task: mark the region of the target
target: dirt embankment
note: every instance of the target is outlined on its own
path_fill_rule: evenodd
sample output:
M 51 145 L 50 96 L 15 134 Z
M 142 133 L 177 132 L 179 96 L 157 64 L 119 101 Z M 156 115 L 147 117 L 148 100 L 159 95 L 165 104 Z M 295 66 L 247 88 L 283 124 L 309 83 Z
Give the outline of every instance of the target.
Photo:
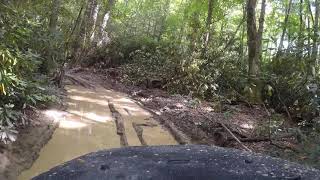
M 286 123 L 286 118 L 281 115 L 277 115 L 273 117 L 270 116 L 269 110 L 262 106 L 251 106 L 245 103 L 238 103 L 230 104 L 218 102 L 210 102 L 200 101 L 192 97 L 179 95 L 171 95 L 160 89 L 151 89 L 140 87 L 124 85 L 122 82 L 122 75 L 115 69 L 98 70 L 92 69 L 78 69 L 72 72 L 87 80 L 99 82 L 106 88 L 127 93 L 141 105 L 145 109 L 153 113 L 155 119 L 166 126 L 170 130 L 180 144 L 197 144 L 214 145 L 223 147 L 227 147 L 267 154 L 280 157 L 284 154 L 292 154 L 298 158 L 286 158 L 295 161 L 300 157 L 296 136 L 286 131 L 276 132 L 278 134 L 270 133 L 276 117 L 284 126 L 291 126 Z M 284 129 L 289 127 L 283 127 Z
M 15 180 L 20 173 L 24 170 L 30 168 L 37 157 L 41 149 L 50 139 L 53 133 L 56 128 L 58 123 L 53 119 L 45 115 L 43 111 L 32 110 L 28 112 L 27 118 L 29 124 L 26 126 L 20 126 L 17 140 L 11 144 L 5 145 L 0 143 L 0 180 Z
M 270 118 L 266 109 L 260 106 L 249 106 L 243 103 L 233 104 L 234 105 L 217 103 L 201 102 L 189 96 L 171 95 L 164 91 L 159 89 L 150 89 L 133 86 L 128 86 L 121 83 L 121 78 L 115 69 L 109 70 L 79 69 L 74 72 L 83 78 L 89 80 L 100 81 L 104 87 L 127 93 L 142 106 L 153 113 L 156 119 L 174 131 L 178 132 L 177 139 L 182 144 L 188 143 L 213 145 L 236 148 L 246 150 L 250 149 L 255 152 L 262 152 L 275 146 L 269 140 L 284 142 L 292 142 L 292 138 L 287 138 L 286 134 L 283 134 L 283 138 L 275 139 L 265 134 L 265 126 L 268 125 Z M 183 135 L 178 135 L 181 131 Z

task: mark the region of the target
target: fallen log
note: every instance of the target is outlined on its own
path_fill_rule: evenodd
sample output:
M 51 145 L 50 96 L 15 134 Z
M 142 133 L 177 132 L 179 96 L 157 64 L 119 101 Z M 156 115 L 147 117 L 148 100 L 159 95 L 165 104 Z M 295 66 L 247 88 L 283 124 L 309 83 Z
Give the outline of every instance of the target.
M 141 127 L 142 126 L 133 122 L 132 125 L 135 130 L 139 140 L 142 146 L 147 146 L 147 144 L 143 137 L 143 128 Z
M 218 123 L 232 136 L 234 140 L 235 140 L 239 143 L 242 148 L 249 152 L 252 152 L 252 150 L 250 149 L 241 142 L 235 135 L 225 124 L 221 122 L 216 122 Z M 203 113 L 200 112 L 202 116 L 206 118 L 207 120 L 211 121 L 211 118 L 210 118 Z
M 109 101 L 108 100 L 108 105 L 114 119 L 116 123 L 117 131 L 117 133 L 120 137 L 120 142 L 121 146 L 127 146 L 129 145 L 127 139 L 125 132 L 124 122 L 122 121 L 124 121 L 120 113 L 115 109 L 114 104 Z

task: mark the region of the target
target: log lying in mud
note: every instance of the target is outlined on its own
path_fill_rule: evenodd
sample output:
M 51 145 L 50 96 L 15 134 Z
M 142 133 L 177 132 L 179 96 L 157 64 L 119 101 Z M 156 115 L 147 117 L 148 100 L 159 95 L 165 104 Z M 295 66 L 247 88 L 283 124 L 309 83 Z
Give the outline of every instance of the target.
M 93 89 L 95 88 L 94 85 L 91 84 L 86 80 L 79 77 L 75 77 L 74 75 L 69 74 L 65 74 L 65 78 L 69 79 L 69 80 L 75 84 L 78 84 L 86 88 Z
M 147 146 L 147 144 L 143 137 L 143 128 L 141 127 L 142 126 L 133 122 L 132 125 L 136 132 L 139 140 L 141 144 L 141 145 L 146 146 Z
M 117 180 L 115 179 L 164 180 L 172 179 L 177 180 L 192 180 L 196 179 L 203 180 L 210 180 L 214 179 L 221 180 L 235 180 L 239 179 L 250 180 L 277 180 L 281 179 L 302 180 L 320 180 L 320 171 L 279 159 L 234 149 L 226 149 L 217 147 L 201 146 L 190 145 L 192 146 L 163 146 L 153 147 L 149 146 L 139 147 L 129 147 L 98 152 L 89 154 L 59 166 L 37 177 L 32 180 L 61 180 L 66 179 L 71 180 L 104 179 Z
M 155 111 L 145 106 L 141 101 L 135 100 L 134 100 L 139 106 L 147 111 L 152 114 L 153 118 L 157 120 L 168 129 L 178 143 L 181 145 L 191 144 L 191 141 L 189 137 L 181 131 L 170 121 L 166 119 L 166 117 L 158 115 Z
M 117 131 L 117 133 L 120 137 L 120 142 L 121 146 L 128 146 L 128 143 L 127 138 L 125 133 L 124 120 L 120 113 L 118 112 L 114 106 L 114 104 L 109 101 L 108 103 L 109 107 L 109 108 L 116 123 Z

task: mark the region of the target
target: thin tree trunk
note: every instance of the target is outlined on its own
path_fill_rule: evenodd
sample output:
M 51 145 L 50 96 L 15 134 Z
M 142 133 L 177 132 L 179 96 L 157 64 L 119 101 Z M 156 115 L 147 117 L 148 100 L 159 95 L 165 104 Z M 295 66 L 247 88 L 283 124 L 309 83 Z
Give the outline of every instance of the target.
M 159 32 L 157 39 L 159 41 L 160 41 L 165 29 L 165 24 L 168 14 L 168 13 L 170 6 L 170 0 L 166 0 L 165 5 L 164 13 L 161 19 L 161 22 Z
M 70 63 L 68 63 L 69 68 L 70 68 L 77 62 L 80 55 L 81 43 L 78 42 L 82 40 L 80 40 L 82 36 L 81 35 L 81 27 L 83 19 L 82 18 L 86 6 L 86 2 L 82 0 L 82 4 L 78 14 L 77 18 L 74 23 L 74 25 L 68 38 L 66 46 L 67 47 L 68 47 L 70 42 L 71 46 L 71 56 L 72 58 Z M 75 33 L 75 39 L 72 41 L 71 42 L 72 37 Z
M 308 6 L 308 11 L 309 11 L 312 23 L 314 24 L 314 19 L 311 6 L 310 0 L 307 0 Z
M 303 56 L 304 41 L 303 37 L 304 33 L 304 27 L 303 12 L 303 0 L 300 0 L 299 15 L 300 27 L 299 32 L 298 47 L 298 57 L 302 58 Z
M 205 35 L 204 46 L 204 53 L 207 50 L 209 41 L 210 41 L 210 33 L 212 29 L 211 28 L 212 23 L 213 9 L 214 2 L 213 1 L 215 0 L 208 0 L 208 14 L 206 22 L 206 27 L 207 31 Z
M 94 22 L 93 22 L 92 18 L 94 14 L 94 11 L 97 5 L 97 0 L 86 0 L 84 5 L 85 9 L 82 19 L 81 25 L 80 26 L 80 30 L 76 40 L 75 39 L 75 43 L 77 43 L 76 47 L 74 60 L 72 65 L 70 66 L 74 65 L 80 61 L 82 57 L 86 55 L 88 50 L 87 45 L 89 45 L 91 33 L 92 33 L 93 26 Z
M 55 32 L 57 28 L 58 16 L 59 16 L 60 4 L 61 3 L 60 0 L 52 0 L 52 11 L 49 22 L 49 31 L 50 33 L 54 33 Z
M 52 50 L 57 48 L 54 43 L 49 43 L 49 45 L 46 49 L 45 47 L 44 53 L 46 57 L 46 61 L 43 61 L 43 62 L 40 67 L 40 68 L 43 73 L 47 73 L 49 74 L 56 69 L 57 66 L 56 57 L 54 53 L 52 53 Z M 49 24 L 48 29 L 52 39 L 53 37 L 54 39 L 54 34 L 56 33 L 60 7 L 60 0 L 52 0 L 51 3 L 51 14 L 49 20 Z
M 311 24 L 309 15 L 307 19 L 308 33 L 308 44 L 307 49 L 308 47 L 307 54 L 308 52 L 308 57 L 311 58 Z
M 241 62 L 245 61 L 244 60 L 245 52 L 244 48 L 245 46 L 245 36 L 246 26 L 244 22 L 242 25 L 241 43 L 240 46 L 240 51 L 239 56 L 240 54 Z M 245 21 L 246 17 L 246 7 L 244 3 L 243 8 L 243 18 Z
M 151 22 L 149 18 L 148 20 L 147 32 L 147 36 L 151 36 L 150 30 L 151 26 Z
M 285 36 L 286 33 L 289 20 L 289 16 L 291 11 L 292 4 L 292 0 L 290 0 L 289 3 L 289 4 L 286 11 L 285 18 L 283 25 L 282 35 L 281 36 L 278 49 L 277 53 L 277 57 L 279 57 L 281 55 L 283 47 L 283 44 Z
M 156 36 L 157 32 L 157 20 L 155 17 L 154 22 L 153 31 L 153 35 L 152 35 L 155 40 L 157 36 L 157 34 Z
M 92 17 L 93 24 L 92 29 L 90 33 L 90 41 L 92 44 L 95 38 L 96 32 L 96 28 L 97 26 L 99 13 L 101 5 L 100 4 L 96 4 L 93 8 Z
M 318 40 L 319 34 L 318 36 L 319 30 L 319 16 L 320 12 L 319 5 L 319 0 L 315 0 L 315 11 L 314 28 L 313 42 L 312 53 L 312 65 L 311 63 L 313 75 L 315 75 L 315 68 L 317 63 L 318 47 Z
M 111 16 L 111 13 L 112 9 L 116 2 L 116 0 L 108 0 L 108 3 L 103 13 L 101 14 L 100 19 L 96 26 L 96 34 L 95 42 L 99 47 L 103 46 L 107 43 L 109 39 L 108 34 L 105 30 L 107 26 L 109 20 Z
M 266 0 L 262 0 L 261 9 L 259 20 L 259 27 L 257 37 L 258 45 L 257 43 L 258 49 L 258 56 L 260 60 L 262 58 L 262 54 L 263 42 L 262 44 L 263 36 L 264 26 L 265 18 L 266 4 Z
M 94 10 L 96 9 L 97 4 L 97 0 L 88 0 L 86 5 L 86 9 L 83 16 L 81 25 L 79 37 L 81 38 L 81 46 L 84 47 L 87 45 L 90 39 L 90 35 L 91 35 L 94 24 L 94 22 L 92 19 L 94 14 Z
M 231 45 L 234 43 L 234 39 L 235 40 L 238 33 L 238 32 L 243 25 L 245 21 L 245 17 L 243 17 L 243 18 L 237 27 L 233 35 L 226 44 L 223 50 L 224 51 L 226 51 L 230 46 Z
M 199 19 L 200 13 L 198 12 L 194 12 L 192 16 L 193 16 L 191 22 L 190 26 L 192 29 L 191 33 L 188 38 L 190 42 L 189 46 L 189 50 L 192 52 L 194 51 L 196 47 L 199 42 L 199 41 L 198 37 L 199 39 L 198 33 L 200 26 L 201 23 Z

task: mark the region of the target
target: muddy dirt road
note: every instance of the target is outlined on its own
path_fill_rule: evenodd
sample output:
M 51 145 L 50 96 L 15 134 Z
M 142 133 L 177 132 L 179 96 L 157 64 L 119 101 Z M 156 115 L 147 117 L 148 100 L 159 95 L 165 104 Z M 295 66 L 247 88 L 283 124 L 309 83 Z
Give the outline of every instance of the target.
M 27 180 L 60 164 L 82 155 L 104 149 L 116 148 L 124 146 L 159 145 L 168 145 L 177 144 L 173 136 L 156 121 L 152 119 L 151 115 L 132 100 L 125 94 L 112 91 L 96 85 L 95 88 L 88 88 L 78 85 L 67 85 L 65 89 L 68 93 L 66 100 L 68 107 L 66 111 L 62 111 L 52 110 L 47 112 L 47 115 L 59 120 L 59 126 L 46 146 L 42 149 L 38 158 L 30 169 L 25 171 L 19 176 L 18 180 Z

